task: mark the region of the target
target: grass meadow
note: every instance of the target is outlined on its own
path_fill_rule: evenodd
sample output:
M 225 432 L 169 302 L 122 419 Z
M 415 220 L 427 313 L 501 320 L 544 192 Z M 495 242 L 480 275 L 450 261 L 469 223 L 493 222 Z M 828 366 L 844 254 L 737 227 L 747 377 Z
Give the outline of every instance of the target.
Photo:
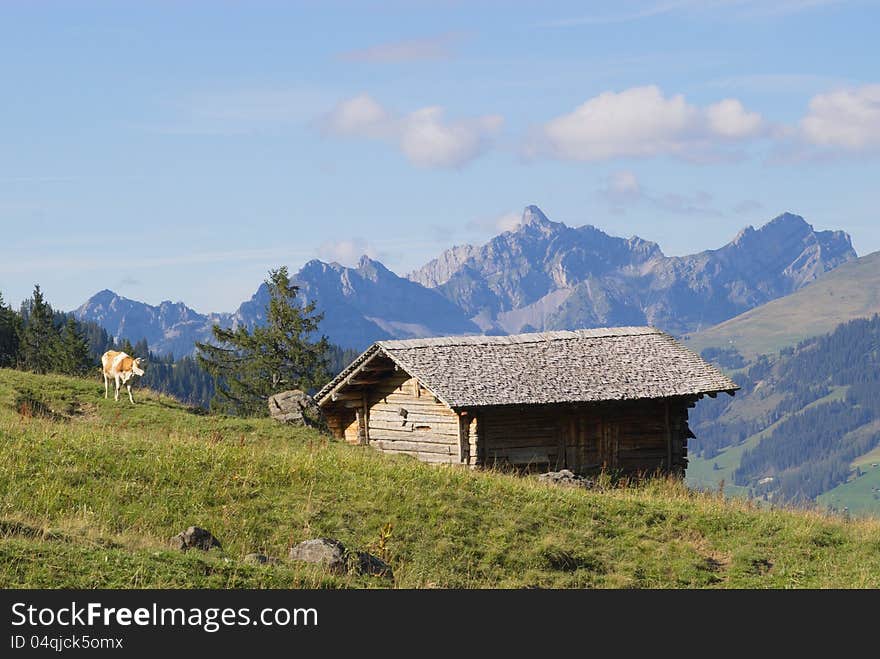
M 608 484 L 599 490 L 563 489 L 511 474 L 431 466 L 403 457 L 391 458 L 366 447 L 351 447 L 310 429 L 286 428 L 269 419 L 245 419 L 206 415 L 159 394 L 136 389 L 137 405 L 105 399 L 99 381 L 0 370 L 0 588 L 55 588 L 880 588 L 880 521 L 839 519 L 814 512 L 757 509 L 744 502 L 689 490 L 680 481 L 660 479 L 624 486 Z M 291 544 L 314 537 L 334 537 L 349 547 L 382 554 L 394 568 L 395 581 L 369 576 L 337 576 L 305 564 L 250 565 L 242 559 L 252 551 L 284 559 Z M 221 551 L 180 553 L 169 549 L 169 538 L 192 524 L 209 529 L 223 544 Z

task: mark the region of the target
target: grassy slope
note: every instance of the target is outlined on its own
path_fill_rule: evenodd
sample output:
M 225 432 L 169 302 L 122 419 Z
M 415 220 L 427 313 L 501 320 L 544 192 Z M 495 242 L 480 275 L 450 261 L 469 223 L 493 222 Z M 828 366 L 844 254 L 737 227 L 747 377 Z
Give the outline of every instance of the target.
M 852 463 L 853 472 L 850 480 L 824 493 L 817 498 L 817 502 L 821 505 L 840 510 L 847 507 L 851 513 L 877 515 L 880 510 L 880 466 L 872 468 L 872 465 L 880 465 L 880 446 L 855 459 Z M 855 435 L 880 432 L 880 421 L 875 421 L 870 424 L 851 433 Z M 857 469 L 861 471 L 862 475 L 858 475 Z
M 793 294 L 767 303 L 720 324 L 689 336 L 685 344 L 698 352 L 708 347 L 722 347 L 735 346 L 746 358 L 761 354 L 771 354 L 786 346 L 793 345 L 806 338 L 831 332 L 838 325 L 849 320 L 880 313 L 880 251 L 839 267 Z
M 387 547 L 398 587 L 880 587 L 880 524 L 874 521 L 846 522 L 812 513 L 756 510 L 748 505 L 690 492 L 678 483 L 659 481 L 642 487 L 596 492 L 555 488 L 516 476 L 436 467 L 330 441 L 311 431 L 284 428 L 267 421 L 197 416 L 167 398 L 141 392 L 138 406 L 101 400 L 96 382 L 29 375 L 0 369 L 0 587 L 238 587 L 385 586 L 380 579 L 329 576 L 305 565 L 248 566 L 240 559 L 256 549 L 282 557 L 290 543 L 316 536 L 334 536 L 354 548 L 371 548 L 388 522 L 394 527 Z M 181 555 L 167 549 L 167 538 L 193 523 L 211 529 L 225 545 L 222 553 Z M 25 419 L 11 408 L 16 388 L 39 388 L 57 410 L 79 412 L 69 420 Z

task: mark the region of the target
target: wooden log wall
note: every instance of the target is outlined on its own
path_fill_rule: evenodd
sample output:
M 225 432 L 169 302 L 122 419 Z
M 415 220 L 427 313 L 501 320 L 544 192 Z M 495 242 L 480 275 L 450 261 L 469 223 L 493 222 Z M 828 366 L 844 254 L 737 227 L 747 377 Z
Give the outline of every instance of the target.
M 407 374 L 400 372 L 368 387 L 368 433 L 370 445 L 385 452 L 411 455 L 426 462 L 437 463 L 459 463 L 459 416 L 444 404 L 435 399 L 433 395 Z
M 397 372 L 367 386 L 356 396 L 350 391 L 344 403 L 326 410 L 329 425 L 335 435 L 353 444 L 367 444 L 385 452 L 410 455 L 426 462 L 495 467 L 513 467 L 519 470 L 542 471 L 566 468 L 579 473 L 590 473 L 605 469 L 626 473 L 659 471 L 683 475 L 687 465 L 688 407 L 693 406 L 696 397 L 683 397 L 657 400 L 537 406 L 514 406 L 455 411 L 448 408 L 406 373 Z
M 605 469 L 626 473 L 664 471 L 682 475 L 687 465 L 687 438 L 690 432 L 687 426 L 688 399 L 677 399 L 568 405 L 499 407 L 479 410 L 480 444 L 479 462 L 488 466 L 509 466 L 530 471 L 556 470 L 566 468 L 583 474 Z

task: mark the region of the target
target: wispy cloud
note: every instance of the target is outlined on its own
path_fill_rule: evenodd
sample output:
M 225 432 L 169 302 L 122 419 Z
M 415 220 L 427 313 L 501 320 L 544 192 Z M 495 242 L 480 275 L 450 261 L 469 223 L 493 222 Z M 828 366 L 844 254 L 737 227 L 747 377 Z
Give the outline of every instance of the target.
M 330 97 L 318 89 L 275 87 L 217 90 L 200 90 L 177 98 L 163 100 L 162 105 L 170 116 L 167 120 L 141 125 L 143 129 L 154 133 L 172 135 L 240 135 L 276 129 L 295 124 L 305 124 L 330 101 Z
M 850 83 L 846 79 L 810 74 L 781 73 L 777 74 L 756 74 L 733 76 L 713 80 L 707 83 L 708 87 L 731 90 L 761 93 L 814 93 L 820 90 L 842 86 Z
M 132 270 L 147 268 L 166 267 L 218 263 L 288 259 L 294 257 L 308 257 L 309 251 L 299 247 L 285 247 L 278 246 L 270 248 L 208 251 L 160 256 L 133 257 L 126 259 L 126 267 Z M 118 264 L 113 264 L 104 259 L 89 255 L 76 256 L 43 254 L 37 260 L 25 254 L 18 258 L 8 259 L 0 262 L 0 273 L 9 274 L 17 274 L 41 271 L 47 269 L 66 269 L 80 271 L 118 270 Z
M 542 23 L 547 27 L 570 27 L 588 25 L 604 25 L 636 21 L 680 11 L 701 3 L 697 0 L 678 0 L 669 2 L 653 3 L 642 3 L 642 6 L 633 6 L 627 10 L 608 13 L 598 12 L 587 15 L 553 20 Z
M 635 174 L 627 169 L 611 174 L 597 193 L 607 202 L 613 213 L 624 213 L 629 207 L 644 205 L 660 211 L 676 215 L 699 216 L 720 216 L 725 214 L 712 205 L 713 196 L 703 190 L 688 194 L 672 193 L 653 193 L 644 188 Z
M 350 267 L 356 266 L 361 256 L 365 255 L 374 259 L 381 258 L 373 246 L 364 239 L 360 237 L 353 238 L 334 241 L 327 241 L 320 245 L 318 249 L 318 257 L 322 260 L 330 262 L 336 262 L 342 265 Z
M 369 95 L 362 94 L 343 101 L 321 119 L 320 124 L 325 134 L 341 137 L 374 139 L 391 143 L 401 151 L 410 162 L 417 166 L 427 168 L 450 168 L 461 167 L 487 151 L 494 137 L 501 129 L 503 118 L 496 114 L 456 120 L 446 119 L 444 108 L 437 106 L 425 107 L 406 114 L 397 114 L 387 109 Z
M 513 231 L 522 223 L 522 211 L 511 211 L 495 215 L 491 215 L 479 217 L 469 221 L 466 225 L 466 230 L 482 233 L 489 233 L 496 234 L 500 232 Z
M 613 11 L 597 10 L 589 14 L 553 20 L 542 23 L 542 27 L 569 27 L 616 24 L 638 21 L 674 14 L 687 14 L 708 16 L 721 15 L 728 17 L 751 19 L 790 15 L 827 6 L 842 4 L 848 0 L 666 0 L 662 2 L 635 2 L 613 3 Z
M 445 33 L 437 36 L 397 41 L 379 44 L 364 48 L 346 51 L 338 54 L 337 58 L 343 61 L 371 63 L 396 63 L 423 60 L 446 59 L 450 58 L 454 55 L 456 47 L 462 40 L 464 35 L 460 33 Z
M 67 182 L 77 182 L 85 179 L 85 177 L 77 176 L 14 176 L 12 177 L 0 177 L 0 183 L 44 183 Z
M 749 214 L 762 210 L 766 207 L 761 202 L 751 199 L 747 199 L 739 202 L 733 207 L 733 212 L 738 215 Z

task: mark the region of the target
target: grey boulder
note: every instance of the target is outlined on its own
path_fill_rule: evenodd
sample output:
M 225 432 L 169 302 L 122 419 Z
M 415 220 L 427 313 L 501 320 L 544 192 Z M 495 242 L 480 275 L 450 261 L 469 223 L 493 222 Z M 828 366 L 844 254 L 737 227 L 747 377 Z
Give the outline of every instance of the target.
M 191 526 L 184 531 L 171 538 L 170 543 L 172 548 L 184 551 L 191 549 L 199 549 L 204 551 L 208 551 L 215 547 L 222 550 L 221 544 L 211 532 L 196 526 Z
M 540 474 L 537 478 L 540 481 L 556 485 L 567 487 L 580 487 L 589 489 L 595 486 L 594 481 L 583 476 L 578 475 L 567 469 Z
M 272 395 L 268 400 L 268 405 L 270 416 L 277 421 L 288 424 L 302 426 L 320 426 L 323 418 L 321 410 L 312 398 L 306 393 L 300 390 L 289 390 Z
M 302 542 L 292 547 L 289 552 L 289 559 L 322 565 L 331 572 L 335 574 L 343 574 L 354 572 L 363 575 L 378 576 L 393 579 L 393 572 L 391 566 L 381 559 L 365 551 L 352 552 L 346 549 L 340 541 L 329 538 L 319 538 Z
M 337 540 L 326 538 L 320 538 L 304 541 L 290 548 L 288 559 L 321 565 L 334 574 L 343 574 L 347 572 L 346 550 L 343 544 Z
M 358 573 L 367 575 L 378 576 L 393 579 L 393 572 L 391 567 L 383 560 L 367 552 L 357 552 L 358 559 L 357 564 Z

